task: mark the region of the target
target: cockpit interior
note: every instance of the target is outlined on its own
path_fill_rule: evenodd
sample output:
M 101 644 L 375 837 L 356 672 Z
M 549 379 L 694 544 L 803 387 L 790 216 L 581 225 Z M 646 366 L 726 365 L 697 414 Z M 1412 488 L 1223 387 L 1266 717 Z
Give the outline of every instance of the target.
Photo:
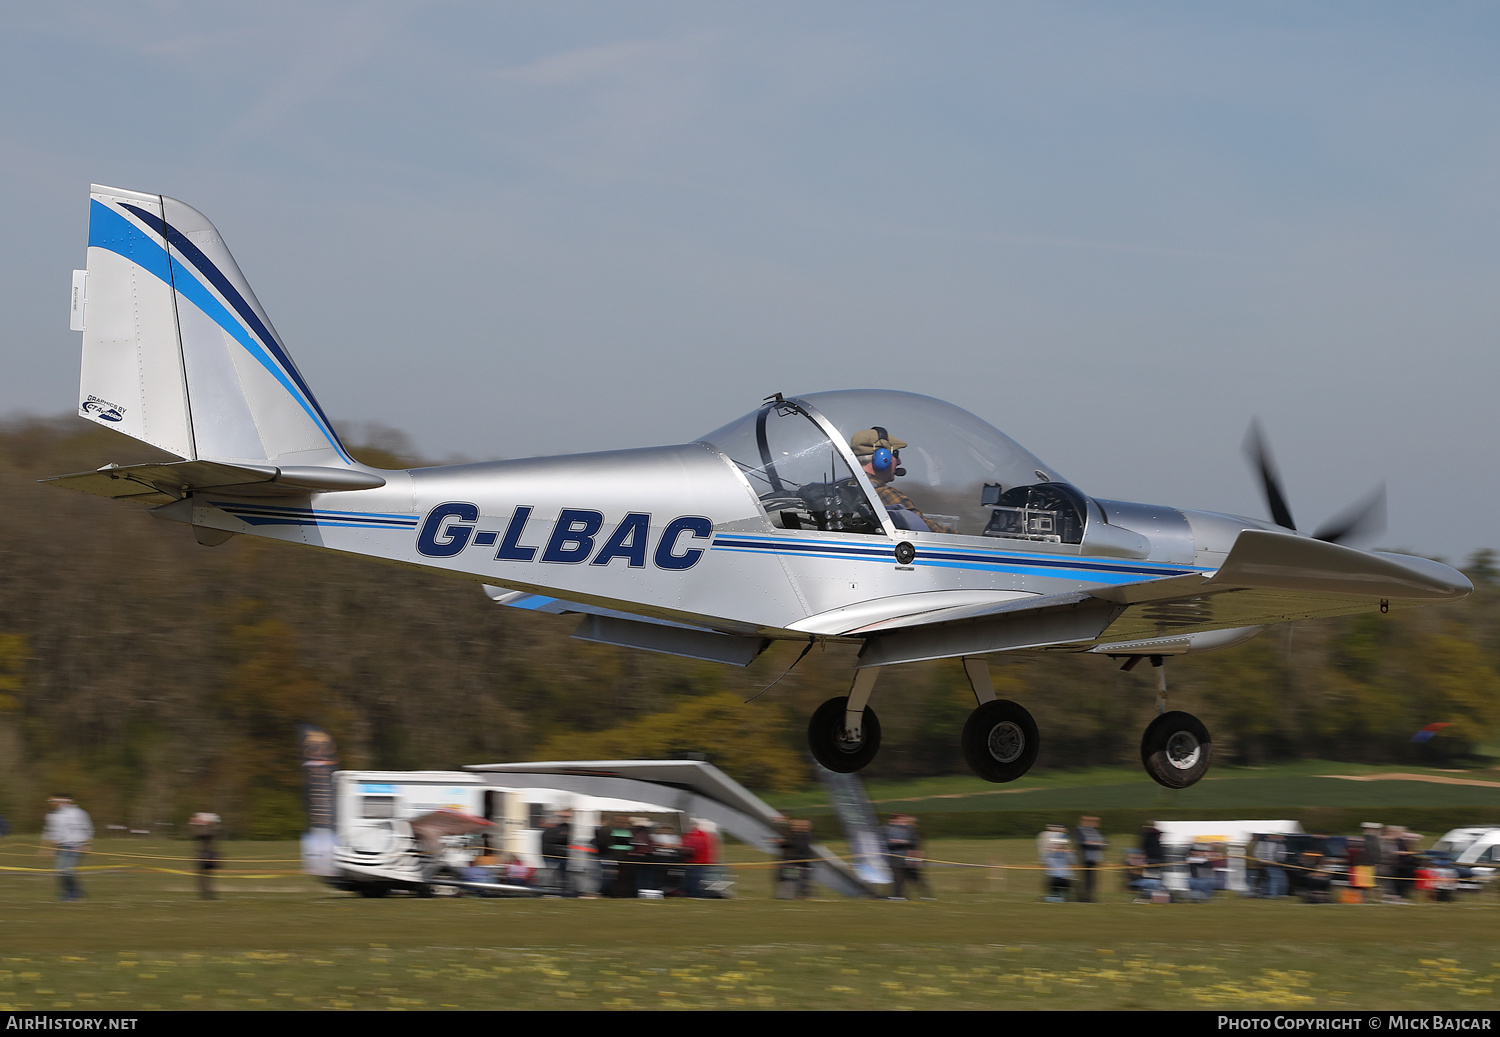
M 896 536 L 911 532 L 990 537 L 1069 544 L 1081 543 L 1088 511 L 1085 496 L 1040 460 L 998 430 L 961 408 L 921 395 L 887 390 L 850 390 L 787 398 L 777 395 L 759 409 L 701 439 L 731 460 L 745 477 L 772 524 L 782 528 Z

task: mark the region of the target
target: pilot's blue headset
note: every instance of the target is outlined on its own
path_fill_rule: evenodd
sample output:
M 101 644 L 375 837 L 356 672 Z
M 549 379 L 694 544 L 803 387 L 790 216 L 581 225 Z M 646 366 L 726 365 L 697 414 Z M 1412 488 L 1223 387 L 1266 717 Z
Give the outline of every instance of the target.
M 871 463 L 873 469 L 878 473 L 883 474 L 890 473 L 895 463 L 895 454 L 889 447 L 879 446 L 873 453 Z M 888 431 L 879 425 L 871 428 L 877 433 L 878 441 L 890 442 L 890 437 Z M 905 474 L 899 470 L 894 474 L 899 475 Z

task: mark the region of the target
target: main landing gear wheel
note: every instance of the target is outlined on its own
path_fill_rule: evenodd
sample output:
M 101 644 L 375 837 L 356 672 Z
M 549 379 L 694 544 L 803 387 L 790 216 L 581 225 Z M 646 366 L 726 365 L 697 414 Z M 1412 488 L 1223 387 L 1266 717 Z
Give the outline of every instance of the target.
M 963 728 L 962 745 L 965 760 L 976 775 L 988 781 L 1000 783 L 1016 780 L 1028 772 L 1035 761 L 1039 747 L 1039 737 L 1036 724 L 1028 711 L 1016 703 L 1006 700 L 992 700 L 977 707 L 970 715 Z
M 880 726 L 874 710 L 866 706 L 863 713 L 861 738 L 852 741 L 846 737 L 845 723 L 846 697 L 836 697 L 825 702 L 813 714 L 808 727 L 808 739 L 810 750 L 817 761 L 829 770 L 840 773 L 852 773 L 860 770 L 870 763 L 878 752 L 881 736 Z
M 1147 728 L 1142 738 L 1141 753 L 1142 762 L 1149 776 L 1162 786 L 1178 789 L 1193 785 L 1207 773 L 1212 760 L 1212 742 L 1207 728 L 1193 715 L 1180 711 L 1171 711 L 1158 716 Z

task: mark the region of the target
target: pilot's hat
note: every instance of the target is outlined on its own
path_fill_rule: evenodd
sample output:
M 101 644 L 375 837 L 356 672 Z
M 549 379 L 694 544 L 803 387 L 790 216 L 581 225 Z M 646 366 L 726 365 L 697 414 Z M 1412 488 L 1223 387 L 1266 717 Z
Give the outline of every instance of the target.
M 863 461 L 871 457 L 877 449 L 882 447 L 895 451 L 908 447 L 907 443 L 889 435 L 884 429 L 871 428 L 857 433 L 850 439 L 850 444 L 856 456 Z

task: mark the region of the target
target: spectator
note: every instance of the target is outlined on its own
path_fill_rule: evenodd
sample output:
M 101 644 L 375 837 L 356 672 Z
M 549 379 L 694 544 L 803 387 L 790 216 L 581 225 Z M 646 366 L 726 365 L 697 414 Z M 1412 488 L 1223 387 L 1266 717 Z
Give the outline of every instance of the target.
M 217 898 L 212 882 L 212 872 L 219 868 L 219 859 L 215 844 L 221 821 L 218 814 L 206 812 L 194 813 L 189 822 L 189 829 L 192 838 L 197 845 L 197 867 L 198 881 L 201 898 L 211 900 Z
M 1189 898 L 1195 902 L 1205 902 L 1213 898 L 1214 890 L 1214 862 L 1207 846 L 1201 843 L 1194 843 L 1186 858 L 1189 877 Z
M 1050 825 L 1045 835 L 1042 863 L 1046 880 L 1046 890 L 1043 899 L 1049 902 L 1063 902 L 1073 885 L 1073 855 L 1064 830 L 1061 825 Z
M 684 853 L 681 837 L 666 824 L 659 823 L 649 827 L 651 837 L 653 866 L 649 869 L 654 875 L 653 881 L 648 884 L 665 896 L 681 896 L 681 890 Z
M 655 845 L 650 820 L 642 816 L 630 819 L 629 848 L 627 852 L 627 860 L 633 873 L 634 896 L 640 897 L 646 889 L 659 896 L 661 882 L 655 865 L 656 859 Z
M 571 817 L 567 815 L 553 815 L 544 820 L 540 836 L 541 852 L 546 873 L 545 885 L 551 894 L 558 896 L 568 896 L 571 892 L 568 879 L 568 867 L 571 839 Z
M 1079 898 L 1080 902 L 1093 902 L 1095 889 L 1095 869 L 1105 863 L 1107 843 L 1099 830 L 1099 818 L 1092 816 L 1085 816 L 1080 819 L 1079 825 L 1074 834 L 1077 847 L 1078 857 L 1082 870 L 1082 878 Z
M 893 900 L 906 900 L 905 888 L 908 881 L 921 887 L 923 899 L 930 900 L 935 899 L 922 873 L 920 856 L 920 837 L 914 816 L 907 814 L 899 814 L 892 817 L 887 833 L 888 858 L 894 881 Z
M 1302 887 L 1303 900 L 1308 903 L 1329 903 L 1332 899 L 1332 873 L 1325 858 L 1319 858 L 1312 871 L 1306 874 Z
M 481 847 L 479 851 L 461 871 L 461 876 L 465 882 L 477 885 L 488 885 L 496 883 L 503 875 L 503 862 L 486 847 Z M 499 895 L 493 891 L 479 890 L 476 895 L 480 897 L 493 897 Z
M 777 872 L 776 898 L 781 899 L 802 899 L 807 897 L 813 864 L 812 829 L 810 821 L 803 819 L 793 819 L 789 824 L 787 836 L 782 840 L 782 863 Z
M 1265 896 L 1277 899 L 1284 897 L 1287 892 L 1287 881 L 1285 868 L 1287 860 L 1287 852 L 1283 837 L 1279 834 L 1271 834 L 1263 837 L 1258 846 L 1257 855 L 1261 860 L 1265 878 Z
M 88 850 L 94 834 L 91 819 L 68 795 L 56 794 L 49 799 L 50 811 L 47 816 L 42 838 L 43 847 L 38 852 L 44 855 L 50 851 L 54 856 L 54 867 L 60 883 L 60 899 L 66 903 L 83 899 L 84 895 L 76 875 L 79 860 Z
M 616 898 L 635 898 L 638 894 L 636 864 L 632 856 L 633 836 L 631 825 L 625 817 L 617 816 L 608 830 L 608 841 L 605 853 L 608 867 L 611 871 L 611 879 L 607 887 L 607 895 Z
M 1154 867 L 1165 863 L 1165 856 L 1161 839 L 1161 834 L 1154 821 L 1149 821 L 1141 830 L 1141 850 L 1148 865 Z
M 1139 850 L 1129 850 L 1126 856 L 1125 882 L 1127 891 L 1134 894 L 1136 903 L 1151 903 L 1166 896 L 1163 884 L 1153 869 L 1149 868 L 1149 863 L 1144 853 Z
M 689 830 L 683 839 L 684 863 L 684 879 L 683 892 L 690 897 L 701 897 L 704 893 L 709 872 L 718 862 L 719 849 L 717 837 L 709 830 L 708 823 L 693 819 Z
M 1349 882 L 1350 888 L 1357 898 L 1364 901 L 1379 898 L 1379 889 L 1377 883 L 1377 869 L 1379 857 L 1378 840 L 1374 836 L 1350 837 L 1346 843 L 1347 849 Z
M 1260 845 L 1265 836 L 1257 833 L 1251 836 L 1244 853 L 1244 880 L 1245 884 L 1244 895 L 1248 897 L 1265 896 L 1265 877 Z
M 536 876 L 536 869 L 525 863 L 520 858 L 508 853 L 502 855 L 504 881 L 510 885 L 531 886 Z

